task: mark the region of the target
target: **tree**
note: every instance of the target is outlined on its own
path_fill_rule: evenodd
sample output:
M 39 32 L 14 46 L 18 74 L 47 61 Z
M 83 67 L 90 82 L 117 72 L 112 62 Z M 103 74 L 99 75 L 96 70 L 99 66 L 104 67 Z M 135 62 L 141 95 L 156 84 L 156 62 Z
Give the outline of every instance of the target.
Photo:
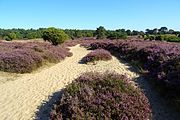
M 91 31 L 87 31 L 86 33 L 86 37 L 93 37 L 93 32 Z
M 160 34 L 166 34 L 168 32 L 168 28 L 166 27 L 162 27 L 158 30 Z
M 37 32 L 29 32 L 26 36 L 26 38 L 31 39 L 33 39 L 37 38 Z
M 171 34 L 175 33 L 174 32 L 174 30 L 173 29 L 169 29 L 168 33 Z
M 154 34 L 154 30 L 146 29 L 146 34 Z
M 14 33 L 16 34 L 16 39 L 23 39 L 23 35 L 19 32 Z
M 99 26 L 101 27 L 97 28 L 96 32 L 97 38 L 98 39 L 105 39 L 106 37 L 106 30 L 103 26 Z
M 82 31 L 78 30 L 76 30 L 75 33 L 76 38 L 82 38 L 83 36 L 83 35 Z
M 7 33 L 4 37 L 5 40 L 10 41 L 14 39 L 16 39 L 16 34 L 13 32 L 7 32 Z
M 111 40 L 116 39 L 126 39 L 127 37 L 127 36 L 126 32 L 123 32 L 119 30 L 115 30 L 117 31 L 108 31 L 108 35 L 107 38 L 109 39 L 113 39 Z
M 63 30 L 57 29 L 53 27 L 51 27 L 49 28 L 43 32 L 42 38 L 46 41 L 46 40 L 50 42 L 54 45 L 57 45 L 62 43 L 66 40 L 70 38 L 69 37 Z
M 158 33 L 158 29 L 156 28 L 155 28 L 152 30 L 153 34 L 157 34 Z
M 76 37 L 76 30 L 69 29 L 65 29 L 64 31 L 70 38 L 74 40 Z
M 16 39 L 16 34 L 13 32 L 12 32 L 8 34 L 8 36 L 11 40 Z
M 124 33 L 125 31 L 126 33 L 125 29 L 120 29 L 116 31 L 120 31 Z
M 4 39 L 7 41 L 12 41 L 12 39 L 8 36 L 4 36 Z
M 138 35 L 140 33 L 138 31 L 134 30 L 132 31 L 132 35 Z
M 129 36 L 133 35 L 131 33 L 131 30 L 126 30 L 127 35 Z

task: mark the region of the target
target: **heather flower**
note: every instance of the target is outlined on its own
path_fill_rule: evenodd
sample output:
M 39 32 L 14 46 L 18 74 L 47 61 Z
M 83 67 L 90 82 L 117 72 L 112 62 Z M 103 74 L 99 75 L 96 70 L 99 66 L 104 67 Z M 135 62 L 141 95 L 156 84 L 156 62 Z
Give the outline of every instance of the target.
M 177 74 L 180 68 L 180 44 L 176 43 L 172 43 L 156 41 L 151 41 L 131 40 L 125 40 L 121 41 L 99 41 L 91 43 L 89 47 L 92 49 L 104 49 L 119 54 L 119 57 L 124 58 L 127 60 L 132 61 L 138 61 L 138 62 L 145 70 L 149 71 L 149 75 L 154 79 L 158 81 L 161 81 L 162 84 L 166 84 L 169 87 L 175 88 L 179 89 L 180 78 L 178 74 Z
M 24 73 L 31 72 L 39 67 L 43 65 L 44 62 L 50 62 L 55 63 L 60 61 L 64 59 L 65 57 L 70 56 L 73 54 L 67 51 L 69 50 L 64 47 L 60 46 L 52 46 L 52 45 L 48 43 L 34 42 L 28 42 L 24 43 L 18 42 L 1 42 L 0 45 L 0 70 L 3 71 L 7 72 Z
M 103 49 L 97 49 L 93 51 L 88 54 L 84 57 L 83 57 L 81 61 L 84 63 L 92 62 L 101 60 L 105 61 L 113 59 L 112 58 L 111 53 Z
M 51 115 L 51 120 L 60 119 L 71 119 L 75 120 L 80 118 L 83 119 L 101 119 L 105 120 L 110 119 L 127 120 L 131 119 L 136 120 L 146 120 L 151 118 L 151 114 L 150 105 L 147 99 L 143 93 L 138 89 L 134 88 L 128 81 L 130 80 L 125 76 L 114 73 L 106 72 L 103 74 L 101 73 L 91 72 L 89 73 L 85 73 L 83 74 L 72 83 L 71 84 L 67 86 L 63 92 L 62 97 L 52 110 Z M 73 92 L 74 90 L 74 94 L 70 94 Z M 77 90 L 77 87 L 74 86 L 78 86 Z

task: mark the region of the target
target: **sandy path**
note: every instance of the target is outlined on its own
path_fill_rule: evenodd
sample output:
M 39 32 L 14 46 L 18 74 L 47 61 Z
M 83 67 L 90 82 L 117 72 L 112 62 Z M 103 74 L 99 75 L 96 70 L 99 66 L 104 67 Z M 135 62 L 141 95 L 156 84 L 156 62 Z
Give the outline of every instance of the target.
M 114 57 L 111 61 L 105 62 L 98 62 L 98 64 L 94 65 L 88 65 L 80 64 L 79 61 L 80 59 L 90 52 L 85 49 L 86 48 L 79 47 L 79 45 L 78 45 L 71 48 L 71 52 L 73 53 L 73 56 L 65 59 L 65 60 L 49 68 L 36 73 L 26 74 L 12 81 L 3 82 L 3 84 L 0 84 L 0 119 L 3 120 L 25 120 L 34 119 L 35 113 L 37 110 L 38 112 L 38 106 L 42 106 L 40 105 L 44 102 L 42 101 L 48 101 L 48 97 L 54 93 L 58 91 L 75 78 L 79 76 L 82 72 L 89 71 L 94 71 L 103 72 L 107 70 L 112 71 L 116 71 L 117 73 L 126 74 L 130 77 L 136 77 L 137 75 L 136 73 L 130 72 L 129 67 L 124 64 L 122 64 L 119 60 Z

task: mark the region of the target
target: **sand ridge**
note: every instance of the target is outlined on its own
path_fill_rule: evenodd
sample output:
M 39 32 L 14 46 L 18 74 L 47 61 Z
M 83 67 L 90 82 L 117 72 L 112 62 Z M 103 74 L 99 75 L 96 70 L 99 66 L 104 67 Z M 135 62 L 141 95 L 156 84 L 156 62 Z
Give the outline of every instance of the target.
M 90 52 L 91 51 L 87 50 L 79 45 L 70 48 L 70 52 L 72 52 L 73 56 L 67 58 L 59 63 L 54 65 L 47 69 L 41 70 L 43 71 L 27 74 L 25 74 L 20 77 L 18 77 L 12 81 L 3 82 L 3 84 L 0 84 L 0 119 L 3 120 L 25 120 L 34 119 L 36 111 L 38 111 L 38 106 L 42 106 L 41 105 L 44 101 L 48 101 L 49 97 L 50 96 L 54 93 L 65 87 L 65 86 L 79 76 L 84 72 L 89 71 L 87 72 L 93 71 L 104 72 L 108 70 L 109 71 L 114 71 L 121 74 L 126 74 L 129 78 L 134 78 L 138 76 L 136 73 L 130 71 L 128 66 L 120 62 L 117 58 L 113 57 L 113 59 L 109 61 L 105 62 L 101 61 L 99 63 L 98 61 L 96 65 L 88 65 L 79 63 L 82 58 Z

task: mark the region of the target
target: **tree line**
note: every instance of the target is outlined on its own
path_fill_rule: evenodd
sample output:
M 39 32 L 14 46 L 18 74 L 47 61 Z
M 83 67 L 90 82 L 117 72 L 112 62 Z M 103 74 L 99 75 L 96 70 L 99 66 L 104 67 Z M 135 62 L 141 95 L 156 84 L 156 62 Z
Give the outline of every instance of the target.
M 17 39 L 29 39 L 42 38 L 43 30 L 44 32 L 45 28 L 40 28 L 36 30 L 37 29 L 27 29 L 29 30 L 22 29 L 18 29 L 12 28 L 14 29 L 0 29 L 0 39 L 10 40 Z
M 169 29 L 166 27 L 162 27 L 158 29 L 156 28 L 152 29 L 146 29 L 146 31 L 128 30 L 123 29 L 111 30 L 106 30 L 102 25 L 95 30 L 86 30 L 68 29 L 61 30 L 63 31 L 68 35 L 68 39 L 75 39 L 84 38 L 88 38 L 107 39 L 125 39 L 129 36 L 138 36 L 144 38 L 145 40 L 149 39 L 150 40 L 158 40 L 175 41 L 180 41 L 180 33 L 179 31 L 175 31 L 171 29 L 167 30 Z M 49 29 L 47 28 L 41 28 L 37 29 L 26 29 L 28 30 L 22 29 L 0 29 L 0 39 L 4 39 L 10 41 L 14 39 L 32 39 L 43 38 L 43 33 Z
M 176 31 L 172 29 L 168 29 L 167 27 L 162 27 L 158 29 L 157 28 L 151 29 L 146 29 L 146 31 L 144 35 L 143 36 L 143 37 L 146 41 L 147 39 L 150 40 L 158 40 L 162 41 L 175 42 L 180 42 L 180 31 Z
M 63 31 L 68 35 L 70 39 L 75 39 L 89 37 L 94 37 L 98 39 L 106 39 L 104 38 L 113 39 L 124 39 L 128 37 L 126 36 L 140 35 L 141 32 L 142 34 L 142 31 L 140 31 L 132 30 L 134 31 L 122 29 L 114 30 L 106 30 L 102 25 L 95 30 L 87 30 L 69 29 L 64 29 Z M 18 29 L 12 28 L 14 29 L 0 29 L 0 39 L 10 40 L 17 39 L 31 39 L 42 38 L 43 34 L 43 32 L 47 30 L 48 28 L 30 29 L 24 30 L 26 29 Z

